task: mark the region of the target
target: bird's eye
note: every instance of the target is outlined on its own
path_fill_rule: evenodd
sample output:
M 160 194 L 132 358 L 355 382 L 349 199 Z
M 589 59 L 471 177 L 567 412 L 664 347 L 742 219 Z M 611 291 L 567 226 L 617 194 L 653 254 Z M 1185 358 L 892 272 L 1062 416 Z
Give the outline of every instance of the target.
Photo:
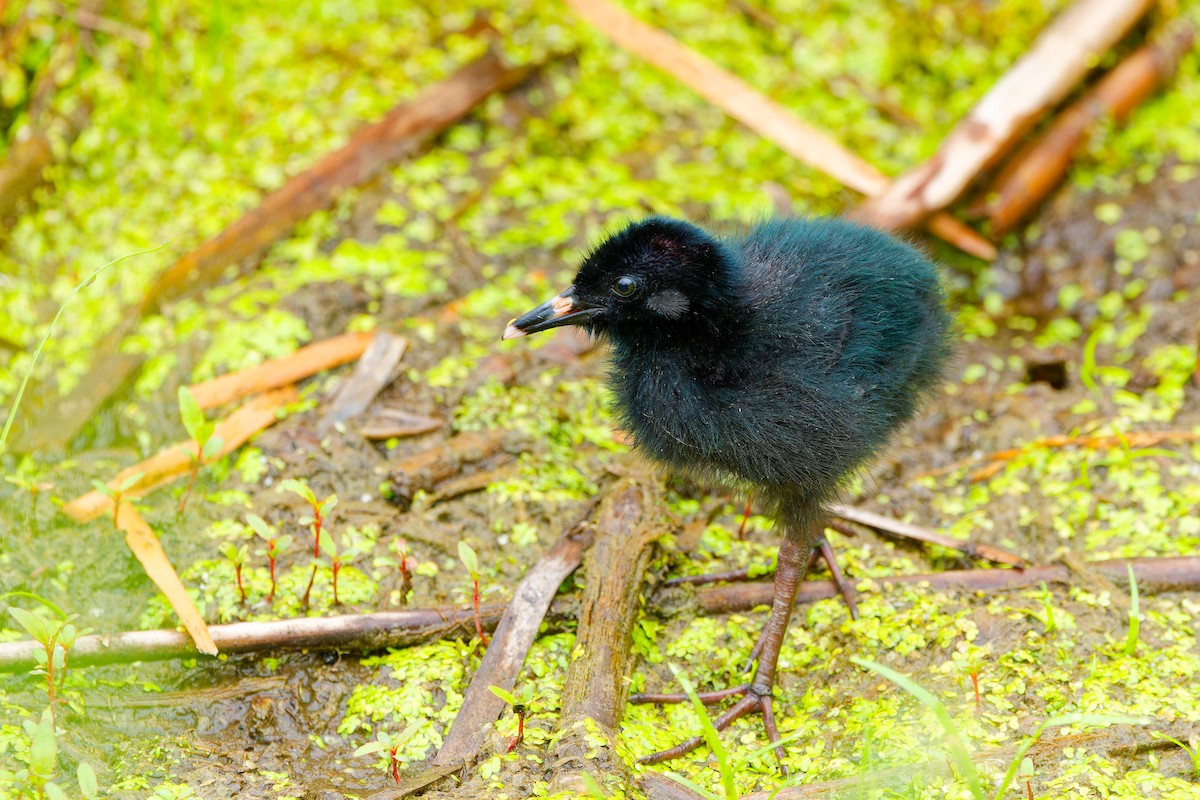
M 612 286 L 613 293 L 620 297 L 629 297 L 633 295 L 637 288 L 637 283 L 635 279 L 627 276 L 622 276 L 615 280 Z

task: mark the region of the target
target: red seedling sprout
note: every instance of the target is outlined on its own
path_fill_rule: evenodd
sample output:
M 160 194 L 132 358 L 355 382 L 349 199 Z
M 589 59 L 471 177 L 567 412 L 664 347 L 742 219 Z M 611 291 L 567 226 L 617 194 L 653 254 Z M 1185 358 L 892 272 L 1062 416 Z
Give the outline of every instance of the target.
M 966 651 L 956 651 L 952 657 L 961 672 L 967 675 L 971 681 L 973 689 L 975 710 L 977 716 L 982 716 L 982 700 L 980 682 L 980 677 L 988 657 L 988 649 L 968 645 Z
M 223 445 L 221 437 L 214 435 L 215 425 L 206 419 L 203 412 L 187 386 L 179 386 L 178 399 L 182 421 L 195 447 L 195 452 L 185 448 L 192 465 L 188 486 L 177 509 L 177 514 L 181 514 L 184 510 L 192 492 L 200 468 L 215 457 Z
M 375 741 L 362 745 L 354 751 L 354 756 L 371 755 L 387 751 L 389 760 L 389 771 L 395 784 L 400 784 L 399 760 L 398 753 L 400 748 L 423 728 L 414 726 L 407 728 L 400 733 L 395 735 L 389 734 L 385 731 L 379 731 Z
M 472 608 L 477 637 L 486 649 L 490 641 L 483 630 L 479 611 L 480 601 L 480 594 L 478 564 L 476 553 L 466 542 L 460 540 L 458 547 L 460 560 L 471 575 L 473 586 Z
M 65 680 L 69 651 L 78 637 L 89 632 L 77 630 L 73 624 L 76 615 L 68 616 L 57 624 L 19 607 L 9 607 L 9 614 L 43 647 L 42 651 L 35 651 L 34 658 L 38 665 L 34 672 L 45 674 L 48 697 L 48 709 L 52 725 L 56 717 L 57 694 Z
M 320 558 L 321 550 L 321 535 L 322 529 L 332 510 L 338 502 L 336 495 L 331 495 L 319 502 L 309 486 L 299 481 L 292 479 L 281 481 L 280 488 L 298 494 L 310 505 L 310 515 L 300 518 L 299 523 L 310 527 L 313 534 L 313 557 L 314 561 L 308 584 L 302 599 L 302 605 L 305 609 L 309 606 L 311 590 L 314 582 L 317 568 L 316 561 Z
M 518 728 L 516 737 L 511 740 L 505 752 L 511 752 L 523 742 L 525 720 L 529 713 L 529 706 L 533 699 L 533 692 L 530 684 L 524 684 L 519 692 L 515 695 L 497 686 L 489 686 L 490 691 L 506 703 L 511 706 L 514 714 L 517 718 Z
M 320 551 L 328 557 L 331 563 L 332 577 L 333 605 L 340 605 L 338 594 L 338 581 L 341 568 L 344 562 L 344 557 L 338 550 L 336 543 L 328 530 L 322 530 L 319 543 Z
M 236 582 L 239 593 L 241 605 L 245 605 L 247 598 L 243 580 L 243 569 L 248 556 L 248 548 L 245 546 L 238 547 L 231 543 L 227 543 L 222 548 L 222 553 L 233 565 L 235 570 Z
M 95 490 L 109 497 L 113 504 L 113 522 L 114 530 L 119 530 L 119 512 L 125 493 L 131 489 L 141 480 L 145 473 L 139 471 L 120 482 L 115 488 L 95 479 L 91 483 Z
M 268 604 L 273 603 L 277 588 L 277 565 L 279 557 L 287 548 L 291 541 L 291 537 L 287 535 L 279 535 L 278 531 L 267 523 L 260 517 L 254 514 L 246 514 L 246 520 L 256 535 L 265 541 L 265 548 L 257 551 L 266 555 L 269 563 L 270 589 L 267 599 Z

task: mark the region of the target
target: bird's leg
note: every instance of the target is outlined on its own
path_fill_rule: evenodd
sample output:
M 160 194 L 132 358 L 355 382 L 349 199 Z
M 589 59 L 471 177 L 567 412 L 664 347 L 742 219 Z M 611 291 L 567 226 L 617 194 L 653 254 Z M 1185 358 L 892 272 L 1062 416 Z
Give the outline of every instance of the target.
M 798 530 L 789 525 L 779 549 L 775 577 L 775 589 L 771 613 L 763 632 L 757 668 L 750 683 L 717 692 L 702 693 L 698 695 L 702 702 L 712 703 L 741 694 L 741 699 L 719 716 L 713 724 L 718 732 L 746 714 L 758 711 L 763 714 L 768 741 L 779 742 L 771 705 L 777 662 L 792 614 L 798 589 L 807 567 L 815 533 L 811 528 Z M 703 744 L 703 738 L 697 735 L 672 748 L 655 753 L 641 759 L 642 763 L 653 764 L 683 755 Z M 686 695 L 660 695 L 634 694 L 630 702 L 681 702 L 688 699 Z M 777 746 L 775 752 L 785 773 L 782 748 Z

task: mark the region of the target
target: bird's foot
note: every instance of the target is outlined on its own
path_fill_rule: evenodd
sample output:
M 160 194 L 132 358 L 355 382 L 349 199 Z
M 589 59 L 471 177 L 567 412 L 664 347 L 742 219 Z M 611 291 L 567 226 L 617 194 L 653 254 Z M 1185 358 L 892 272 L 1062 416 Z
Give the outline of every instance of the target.
M 739 700 L 711 723 L 717 732 L 722 731 L 738 719 L 750 713 L 759 712 L 763 715 L 764 726 L 769 743 L 778 743 L 780 738 L 773 714 L 771 690 L 751 684 L 743 684 L 733 687 L 716 691 L 697 693 L 697 697 L 704 705 L 714 705 L 732 697 L 742 696 Z M 705 743 L 703 736 L 694 736 L 669 749 L 662 750 L 639 759 L 639 763 L 653 764 L 683 756 Z M 630 696 L 631 703 L 675 703 L 688 702 L 688 694 L 659 694 L 641 693 Z M 776 746 L 775 753 L 783 775 L 787 777 L 788 771 L 784 763 L 782 746 Z

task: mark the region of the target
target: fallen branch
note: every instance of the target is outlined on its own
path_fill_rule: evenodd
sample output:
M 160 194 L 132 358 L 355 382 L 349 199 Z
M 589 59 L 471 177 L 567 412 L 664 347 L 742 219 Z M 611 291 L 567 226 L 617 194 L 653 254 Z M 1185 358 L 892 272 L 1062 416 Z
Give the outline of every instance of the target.
M 472 608 L 449 607 L 266 622 L 250 622 L 208 626 L 214 642 L 225 655 L 284 652 L 298 650 L 368 653 L 455 637 L 466 639 L 474 635 Z M 188 636 L 173 629 L 81 636 L 71 650 L 71 667 L 191 657 L 195 651 Z M 869 579 L 876 586 L 928 584 L 935 591 L 1003 591 L 1038 586 L 1040 582 L 1070 584 L 1073 572 L 1063 565 L 1013 570 L 967 570 Z M 1141 593 L 1200 590 L 1200 556 L 1109 560 L 1089 563 L 1090 568 L 1121 587 L 1127 582 L 1126 564 L 1131 564 Z M 740 613 L 771 604 L 774 586 L 768 581 L 702 589 L 696 592 L 697 609 L 704 614 Z M 36 666 L 34 655 L 42 646 L 34 641 L 0 642 L 0 672 L 26 671 Z M 557 596 L 544 620 L 552 632 L 576 618 L 577 599 L 571 596 Z M 837 586 L 831 581 L 802 583 L 797 603 L 810 603 L 839 596 Z M 507 604 L 495 602 L 479 606 L 483 630 L 493 631 Z
M 374 332 L 344 334 L 307 345 L 285 356 L 262 363 L 237 372 L 229 373 L 188 387 L 200 408 L 206 410 L 222 406 L 251 395 L 296 383 L 322 371 L 332 369 L 360 358 L 375 338 Z
M 120 355 L 120 342 L 145 316 L 158 310 L 162 304 L 218 276 L 228 266 L 256 258 L 314 212 L 331 204 L 341 192 L 372 178 L 463 117 L 494 92 L 507 90 L 523 82 L 536 67 L 506 67 L 497 55 L 489 52 L 443 81 L 429 87 L 415 99 L 396 106 L 379 121 L 359 129 L 344 146 L 322 158 L 317 164 L 296 176 L 223 231 L 178 259 L 146 292 L 137 308 L 130 310 L 123 322 L 92 348 L 98 355 L 88 373 L 81 380 L 81 387 L 94 384 L 101 374 L 115 390 L 137 366 Z M 77 434 L 111 394 L 96 391 L 74 392 L 66 399 L 72 414 L 53 413 L 33 437 L 22 436 L 16 445 L 24 451 L 33 446 L 40 448 L 64 443 Z
M 1085 75 L 1099 57 L 1119 41 L 1153 4 L 1150 0 L 1078 0 L 1044 29 L 1032 46 L 953 129 L 930 159 L 897 179 L 885 192 L 861 205 L 851 216 L 886 230 L 909 229 L 955 202 L 980 173 L 998 162 L 1047 110 L 1058 104 Z
M 604 501 L 597 523 L 596 542 L 588 556 L 576 638 L 563 686 L 557 737 L 550 760 L 555 766 L 550 793 L 570 792 L 578 797 L 586 794 L 582 775 L 587 774 L 597 781 L 604 775 L 627 772 L 623 762 L 615 756 L 614 747 L 629 693 L 628 674 L 632 666 L 631 637 L 654 539 L 661 535 L 658 514 L 660 496 L 652 489 L 661 483 L 625 478 Z M 595 746 L 596 733 L 608 740 L 606 746 Z
M 339 386 L 329 408 L 317 424 L 317 434 L 323 436 L 332 428 L 353 418 L 365 411 L 377 395 L 394 379 L 396 369 L 407 348 L 407 340 L 381 330 L 375 336 L 350 375 Z
M 1192 48 L 1195 30 L 1189 23 L 1182 23 L 1171 31 L 1133 53 L 1108 73 L 1091 89 L 1056 118 L 1046 131 L 1027 144 L 1017 153 L 984 194 L 983 201 L 971 209 L 973 214 L 987 214 L 993 233 L 999 235 L 1010 231 L 1059 184 L 1067 174 L 1072 158 L 1099 122 L 1106 118 L 1121 122 L 1139 105 L 1174 75 L 1182 55 Z
M 435 767 L 464 765 L 474 759 L 485 741 L 486 733 L 504 710 L 505 703 L 488 688 L 494 685 L 511 693 L 524 661 L 538 634 L 539 629 L 563 580 L 579 566 L 584 551 L 592 542 L 592 529 L 585 521 L 591 510 L 590 506 L 586 515 L 557 541 L 526 574 L 517 587 L 495 630 L 479 668 L 473 676 L 461 706 L 433 763 Z
M 836 516 L 881 532 L 958 551 L 972 558 L 989 561 L 993 563 L 1022 568 L 1026 566 L 1026 561 L 1022 557 L 992 545 L 964 541 L 945 535 L 926 527 L 905 522 L 863 509 L 842 505 L 830 506 L 830 512 Z
M 773 142 L 797 160 L 831 177 L 846 186 L 870 197 L 889 191 L 889 179 L 873 166 L 845 148 L 826 132 L 805 122 L 736 76 L 683 45 L 666 33 L 647 24 L 607 0 L 567 0 L 567 4 L 580 16 L 596 26 L 617 44 L 664 71 L 756 133 Z M 929 223 L 931 232 L 955 246 L 983 260 L 993 260 L 996 254 L 994 246 L 980 235 L 949 215 L 938 215 Z
M 1022 569 L 986 569 L 949 571 L 941 573 L 873 578 L 869 581 L 880 586 L 927 584 L 932 590 L 980 592 L 1006 591 L 1047 584 L 1070 584 L 1074 573 L 1065 565 L 1051 565 Z M 1140 592 L 1193 591 L 1200 587 L 1200 557 L 1164 557 L 1125 560 L 1119 559 L 1091 562 L 1089 568 L 1120 586 L 1127 583 L 1126 563 L 1132 565 Z M 743 612 L 756 607 L 771 605 L 774 586 L 768 582 L 732 584 L 696 592 L 698 606 L 707 614 Z M 801 583 L 797 603 L 809 603 L 840 596 L 836 584 L 830 580 Z M 860 588 L 860 595 L 868 592 Z
M 194 646 L 193 655 L 196 650 L 205 655 L 216 656 L 218 649 L 203 618 L 188 594 L 181 580 L 171 564 L 157 536 L 133 506 L 127 502 L 122 502 L 116 516 L 118 527 L 125 532 L 127 545 L 141 564 L 146 573 L 164 594 L 190 636 Z
M 442 444 L 419 452 L 391 465 L 388 470 L 393 502 L 404 508 L 409 507 L 418 491 L 428 491 L 443 481 L 458 475 L 463 465 L 482 461 L 500 452 L 514 440 L 510 432 L 494 430 L 492 431 L 465 432 L 451 438 Z
M 123 498 L 132 499 L 143 495 L 155 488 L 180 478 L 191 470 L 193 459 L 200 457 L 195 441 L 179 442 L 140 463 L 122 471 L 106 485 L 114 491 L 120 490 Z M 255 398 L 215 426 L 214 437 L 220 437 L 222 443 L 216 457 L 221 457 L 238 449 L 255 434 L 277 421 L 280 410 L 298 397 L 293 387 L 286 387 Z M 113 510 L 114 502 L 113 497 L 94 489 L 62 506 L 63 512 L 78 522 L 87 522 Z M 131 486 L 121 487 L 140 472 L 140 477 Z

